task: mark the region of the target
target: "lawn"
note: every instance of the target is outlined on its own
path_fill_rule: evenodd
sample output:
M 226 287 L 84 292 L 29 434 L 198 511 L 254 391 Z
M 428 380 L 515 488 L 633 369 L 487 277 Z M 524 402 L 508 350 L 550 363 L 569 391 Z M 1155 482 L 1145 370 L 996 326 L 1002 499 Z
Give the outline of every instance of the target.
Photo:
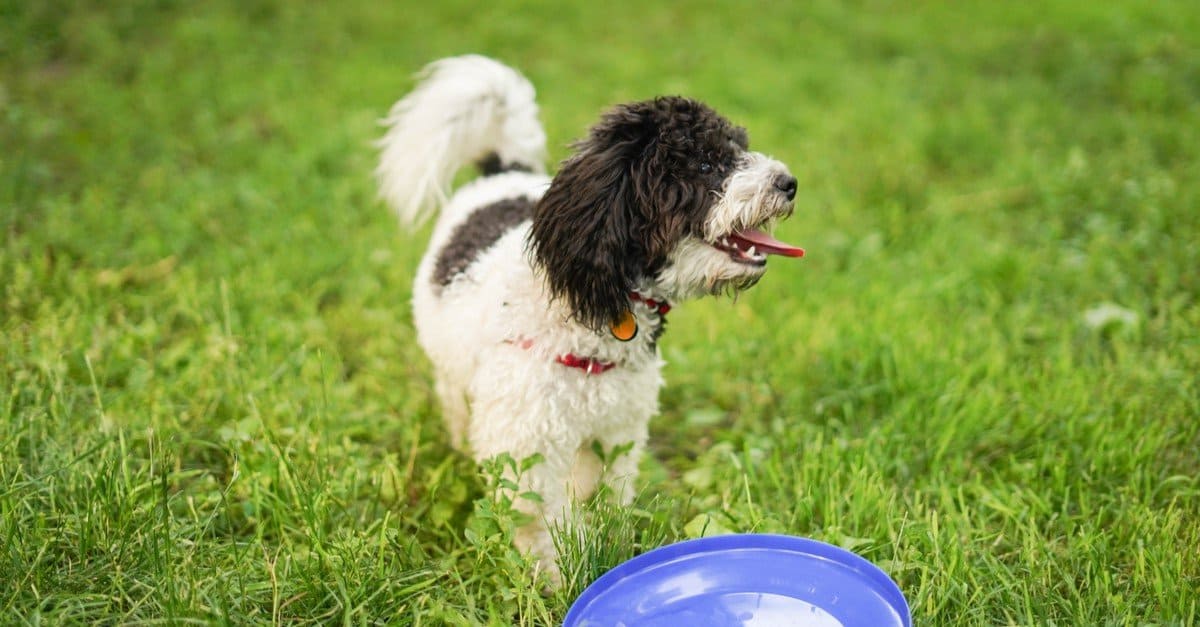
M 878 2 L 715 3 L 387 2 L 0 0 L 0 582 L 0 623 L 234 623 L 557 624 L 586 583 L 624 559 L 674 540 L 726 531 L 788 532 L 846 546 L 882 566 L 906 592 L 917 625 L 1200 625 L 1200 6 L 1193 2 L 902 3 Z M 495 478 L 451 451 L 439 422 L 429 365 L 412 338 L 409 285 L 428 233 L 404 234 L 376 197 L 371 176 L 380 119 L 426 61 L 467 51 L 493 55 L 521 69 L 536 84 L 555 162 L 609 104 L 671 92 L 702 98 L 750 131 L 752 146 L 787 162 L 801 182 L 796 214 L 780 231 L 810 252 L 804 260 L 775 259 L 764 281 L 735 301 L 710 299 L 677 306 L 662 345 L 667 385 L 631 510 L 596 501 L 583 548 L 566 555 L 567 586 L 543 596 L 505 540 L 512 515 L 489 497 Z

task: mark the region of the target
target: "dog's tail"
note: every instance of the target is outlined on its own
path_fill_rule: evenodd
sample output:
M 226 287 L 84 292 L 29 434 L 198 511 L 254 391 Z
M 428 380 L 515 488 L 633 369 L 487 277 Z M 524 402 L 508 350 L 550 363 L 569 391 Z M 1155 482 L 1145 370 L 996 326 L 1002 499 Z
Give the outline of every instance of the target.
M 383 152 L 375 172 L 381 195 L 396 212 L 404 226 L 417 226 L 447 200 L 448 188 L 456 172 L 467 163 L 477 163 L 484 172 L 512 169 L 545 172 L 545 134 L 539 119 L 533 86 L 517 71 L 489 58 L 473 55 L 441 59 L 430 64 L 419 75 L 419 83 L 413 91 L 394 105 L 384 123 L 389 129 L 378 143 Z

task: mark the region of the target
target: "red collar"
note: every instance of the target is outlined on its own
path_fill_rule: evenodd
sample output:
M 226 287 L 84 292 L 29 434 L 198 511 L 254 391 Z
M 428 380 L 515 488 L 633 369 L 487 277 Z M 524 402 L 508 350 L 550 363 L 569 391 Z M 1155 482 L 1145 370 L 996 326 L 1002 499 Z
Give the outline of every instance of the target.
M 565 366 L 581 369 L 588 375 L 595 374 L 600 374 L 617 366 L 612 362 L 604 362 L 594 358 L 576 356 L 576 355 L 569 353 L 556 357 L 556 362 Z
M 587 375 L 600 374 L 617 366 L 614 362 L 605 362 L 594 358 L 584 357 L 580 357 L 572 353 L 568 353 L 555 357 L 555 361 L 560 364 L 568 367 L 577 368 L 584 371 Z M 520 338 L 516 340 L 510 340 L 506 342 L 525 350 L 531 349 L 534 344 L 534 340 L 527 338 Z
M 653 299 L 645 297 L 636 292 L 630 292 L 629 295 L 630 299 L 635 301 L 642 302 L 652 309 L 656 309 L 660 316 L 665 316 L 671 309 L 671 305 L 666 301 L 657 301 Z
M 571 353 L 556 356 L 555 361 L 561 365 L 582 370 L 588 375 L 601 374 L 616 367 L 616 363 L 603 361 L 590 357 L 581 357 Z M 635 292 L 630 292 L 629 296 L 631 300 L 640 302 L 657 311 L 660 316 L 665 316 L 671 309 L 671 305 L 665 301 L 659 301 L 645 297 Z M 514 343 L 527 350 L 533 345 L 533 341 L 529 339 L 522 339 Z

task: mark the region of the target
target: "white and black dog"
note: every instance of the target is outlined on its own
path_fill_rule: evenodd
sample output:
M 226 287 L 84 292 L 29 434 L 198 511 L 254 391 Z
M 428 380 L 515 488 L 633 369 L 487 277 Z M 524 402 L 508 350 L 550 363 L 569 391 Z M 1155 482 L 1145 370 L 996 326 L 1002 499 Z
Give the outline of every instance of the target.
M 376 173 L 382 194 L 407 226 L 416 225 L 436 210 L 439 217 L 413 286 L 414 318 L 419 341 L 433 363 L 444 419 L 454 445 L 480 460 L 506 453 L 519 460 L 538 453 L 544 460 L 520 476 L 520 491 L 535 491 L 542 501 L 516 499 L 517 506 L 535 520 L 517 530 L 516 543 L 557 581 L 556 551 L 548 530 L 570 513 L 572 499 L 587 498 L 603 480 L 623 503 L 628 503 L 651 417 L 657 413 L 662 363 L 657 346 L 670 305 L 697 296 L 748 289 L 763 276 L 768 254 L 800 257 L 804 251 L 768 236 L 769 226 L 792 212 L 797 183 L 784 164 L 749 149 L 746 132 L 698 101 L 670 96 L 618 106 L 605 114 L 553 178 L 545 173 L 545 141 L 531 84 L 515 70 L 482 56 L 464 56 L 438 60 L 426 68 L 416 89 L 392 107 Z M 457 170 L 474 162 L 482 175 L 448 196 L 447 190 Z M 605 466 L 593 451 L 596 442 L 606 451 L 629 449 Z

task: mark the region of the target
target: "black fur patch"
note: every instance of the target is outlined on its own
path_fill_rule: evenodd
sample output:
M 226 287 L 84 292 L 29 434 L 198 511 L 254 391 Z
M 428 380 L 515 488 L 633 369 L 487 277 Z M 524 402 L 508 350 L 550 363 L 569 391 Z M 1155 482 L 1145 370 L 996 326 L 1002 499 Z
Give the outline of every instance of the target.
M 530 217 L 532 213 L 532 201 L 524 197 L 517 197 L 498 201 L 478 209 L 469 216 L 466 221 L 458 225 L 438 257 L 431 278 L 436 289 L 447 286 L 476 260 L 482 251 L 490 247 L 507 232 Z
M 533 168 L 524 164 L 514 162 L 508 163 L 502 162 L 498 154 L 493 151 L 475 163 L 483 176 L 490 176 L 503 173 L 516 171 L 523 172 L 532 172 Z

